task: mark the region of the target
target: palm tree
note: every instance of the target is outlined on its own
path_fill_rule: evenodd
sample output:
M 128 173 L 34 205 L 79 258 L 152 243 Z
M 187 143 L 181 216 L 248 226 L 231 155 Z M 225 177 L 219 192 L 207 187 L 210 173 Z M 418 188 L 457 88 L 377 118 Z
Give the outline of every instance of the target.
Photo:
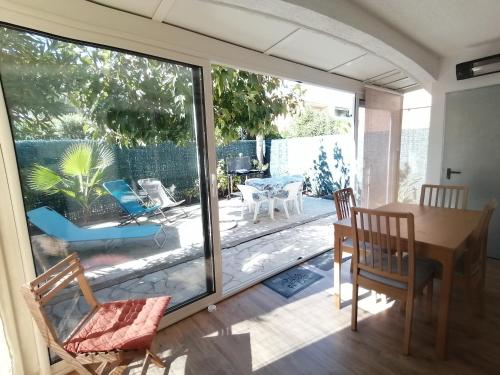
M 91 207 L 97 199 L 106 194 L 105 190 L 101 186 L 106 169 L 114 163 L 114 153 L 106 146 L 101 144 L 91 143 L 77 143 L 67 148 L 61 158 L 59 165 L 59 173 L 51 169 L 41 165 L 35 164 L 28 174 L 28 184 L 30 188 L 36 191 L 42 192 L 48 195 L 62 194 L 78 203 L 82 208 L 84 216 L 86 222 L 91 211 Z

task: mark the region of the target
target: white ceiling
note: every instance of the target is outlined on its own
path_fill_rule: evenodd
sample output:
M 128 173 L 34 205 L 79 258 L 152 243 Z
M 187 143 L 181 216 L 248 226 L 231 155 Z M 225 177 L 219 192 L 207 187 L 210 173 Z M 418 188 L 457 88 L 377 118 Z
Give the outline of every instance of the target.
M 468 48 L 491 43 L 500 44 L 500 0 L 363 0 L 350 0 L 369 12 L 375 15 L 399 31 L 442 56 L 455 56 L 460 54 Z
M 368 52 L 363 48 L 317 30 L 312 30 L 282 19 L 244 9 L 207 1 L 198 0 L 91 0 L 96 3 L 139 15 L 180 27 L 250 49 L 326 71 L 391 89 L 405 90 L 418 84 L 415 80 L 385 59 Z M 385 77 L 389 73 L 390 77 Z

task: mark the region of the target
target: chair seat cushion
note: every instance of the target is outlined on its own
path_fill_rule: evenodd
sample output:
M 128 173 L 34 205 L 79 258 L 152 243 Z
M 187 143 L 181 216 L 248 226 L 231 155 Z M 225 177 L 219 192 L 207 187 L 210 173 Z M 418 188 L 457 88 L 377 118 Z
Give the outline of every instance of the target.
M 417 258 L 415 262 L 415 289 L 421 289 L 433 276 L 437 270 L 437 262 L 430 260 Z M 362 276 L 374 281 L 382 283 L 400 289 L 407 289 L 407 284 L 402 282 L 369 272 L 365 270 L 360 270 L 359 274 Z M 402 262 L 402 271 L 403 275 L 407 275 L 408 269 L 407 257 L 405 257 Z M 396 272 L 396 258 L 391 263 L 392 272 Z
M 106 352 L 114 350 L 134 350 L 149 349 L 155 336 L 158 325 L 171 299 L 170 295 L 161 297 L 134 300 L 118 301 L 102 304 L 86 323 L 69 339 L 63 344 L 66 350 L 76 354 L 98 352 Z

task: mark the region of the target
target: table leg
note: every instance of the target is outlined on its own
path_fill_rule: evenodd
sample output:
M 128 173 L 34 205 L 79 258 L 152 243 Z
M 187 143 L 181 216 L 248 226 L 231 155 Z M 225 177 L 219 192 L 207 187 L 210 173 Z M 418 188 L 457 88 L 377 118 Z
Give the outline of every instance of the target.
M 448 258 L 442 260 L 442 278 L 440 292 L 440 298 L 438 316 L 438 323 L 436 339 L 436 349 L 438 357 L 442 359 L 446 359 L 449 312 L 451 300 L 454 266 L 453 257 L 449 256 Z
M 335 229 L 334 238 L 334 303 L 338 310 L 341 308 L 341 271 L 342 257 L 341 242 L 341 238 Z

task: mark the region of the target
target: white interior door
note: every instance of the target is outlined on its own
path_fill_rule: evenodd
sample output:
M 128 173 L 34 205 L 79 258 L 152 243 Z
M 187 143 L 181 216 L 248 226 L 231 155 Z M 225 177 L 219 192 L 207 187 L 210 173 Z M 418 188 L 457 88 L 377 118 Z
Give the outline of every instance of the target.
M 496 85 L 477 89 L 448 93 L 446 99 L 446 106 L 444 154 L 441 178 L 441 183 L 466 185 L 470 188 L 468 209 L 482 209 L 489 200 L 500 197 L 500 150 L 499 146 L 500 134 L 500 85 Z M 500 216 L 498 208 L 490 226 L 489 234 L 488 255 L 495 258 L 500 258 Z M 447 173 L 448 167 L 453 172 L 460 173 Z

